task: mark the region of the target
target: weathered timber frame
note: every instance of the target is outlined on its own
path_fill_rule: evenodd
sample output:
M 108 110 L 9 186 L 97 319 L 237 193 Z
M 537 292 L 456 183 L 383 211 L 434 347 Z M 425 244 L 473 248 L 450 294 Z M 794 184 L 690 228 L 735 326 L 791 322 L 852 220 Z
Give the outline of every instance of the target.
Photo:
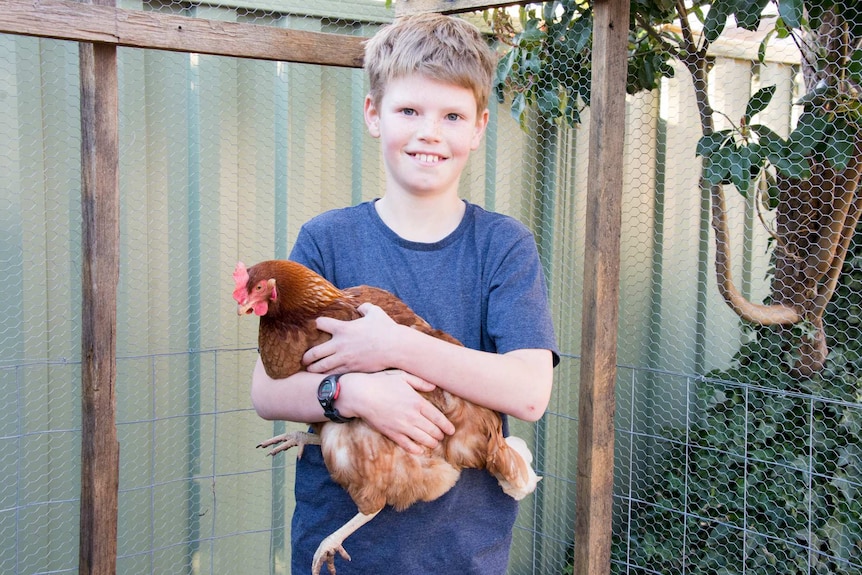
M 116 48 L 120 46 L 343 67 L 362 67 L 362 37 L 309 32 L 248 24 L 217 21 L 115 8 L 115 0 L 89 0 L 89 4 L 65 0 L 3 0 L 0 12 L 0 32 L 80 42 L 82 150 L 82 458 L 79 569 L 80 574 L 116 574 L 119 453 L 116 424 L 116 378 L 117 280 L 119 276 L 119 152 Z M 581 575 L 609 574 L 612 513 L 615 389 L 617 345 L 625 85 L 629 0 L 595 0 L 595 19 L 586 226 L 579 414 L 574 573 Z M 396 15 L 424 12 L 457 13 L 528 3 L 523 1 L 493 2 L 478 0 L 396 0 Z

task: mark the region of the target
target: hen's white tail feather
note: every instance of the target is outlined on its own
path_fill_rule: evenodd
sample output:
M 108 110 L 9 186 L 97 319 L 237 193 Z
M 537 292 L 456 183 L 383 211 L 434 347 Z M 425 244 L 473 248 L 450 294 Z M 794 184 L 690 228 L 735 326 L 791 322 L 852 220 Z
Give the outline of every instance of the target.
M 537 475 L 531 466 L 533 457 L 525 441 L 519 437 L 509 436 L 504 439 L 509 446 L 522 460 L 521 470 L 517 482 L 510 481 L 498 476 L 499 483 L 504 492 L 517 500 L 521 500 L 535 490 L 541 477 Z

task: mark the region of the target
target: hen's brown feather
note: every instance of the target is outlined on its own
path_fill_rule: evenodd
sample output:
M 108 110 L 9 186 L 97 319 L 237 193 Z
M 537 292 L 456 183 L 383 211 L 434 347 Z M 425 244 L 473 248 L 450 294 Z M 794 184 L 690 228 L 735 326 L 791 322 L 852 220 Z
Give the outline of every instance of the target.
M 456 429 L 455 433 L 441 441 L 437 448 L 418 455 L 408 453 L 358 419 L 342 424 L 326 423 L 313 426 L 319 434 L 325 463 L 334 480 L 346 489 L 362 514 L 369 515 L 389 504 L 401 511 L 417 501 L 432 501 L 453 487 L 463 468 L 486 469 L 497 477 L 506 492 L 518 499 L 532 492 L 538 479 L 529 466 L 529 452 L 521 454 L 504 439 L 500 415 L 438 388 L 423 395 L 449 419 Z M 392 293 L 368 285 L 340 290 L 315 273 L 297 263 L 284 260 L 270 260 L 249 268 L 245 292 L 250 295 L 248 301 L 239 301 L 241 313 L 255 305 L 255 294 L 268 292 L 257 288 L 262 285 L 273 285 L 265 314 L 260 317 L 259 337 L 260 355 L 267 372 L 273 378 L 285 378 L 302 369 L 301 358 L 308 349 L 328 339 L 330 334 L 317 330 L 315 320 L 320 315 L 348 321 L 362 317 L 357 306 L 366 302 L 379 306 L 395 321 L 452 343 L 461 345 L 454 337 L 432 327 Z

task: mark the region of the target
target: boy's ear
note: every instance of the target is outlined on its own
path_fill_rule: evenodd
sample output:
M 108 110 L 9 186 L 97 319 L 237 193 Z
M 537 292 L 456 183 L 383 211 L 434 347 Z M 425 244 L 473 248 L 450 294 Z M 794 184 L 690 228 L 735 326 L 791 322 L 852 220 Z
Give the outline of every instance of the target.
M 370 95 L 365 97 L 364 108 L 364 116 L 366 125 L 370 135 L 375 138 L 380 137 L 379 122 L 379 114 Z
M 480 145 L 489 120 L 489 110 L 486 108 L 477 118 L 472 141 L 471 142 L 471 150 L 476 150 Z

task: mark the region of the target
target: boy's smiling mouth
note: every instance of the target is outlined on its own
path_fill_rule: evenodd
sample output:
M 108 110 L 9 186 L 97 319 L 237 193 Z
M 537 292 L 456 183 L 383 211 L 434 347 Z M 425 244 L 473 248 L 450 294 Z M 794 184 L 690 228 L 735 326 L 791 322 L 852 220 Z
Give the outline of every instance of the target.
M 420 153 L 410 153 L 409 155 L 420 162 L 425 163 L 431 163 L 429 164 L 437 163 L 446 158 L 435 154 Z

